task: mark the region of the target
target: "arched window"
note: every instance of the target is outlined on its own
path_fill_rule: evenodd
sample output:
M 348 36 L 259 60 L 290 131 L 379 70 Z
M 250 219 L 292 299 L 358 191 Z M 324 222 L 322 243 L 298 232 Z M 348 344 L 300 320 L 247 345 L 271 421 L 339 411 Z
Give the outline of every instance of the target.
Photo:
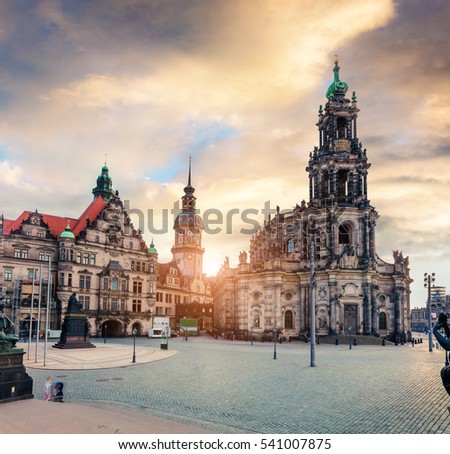
M 339 226 L 339 244 L 350 244 L 351 242 L 351 232 L 350 228 L 346 225 L 343 224 Z
M 294 251 L 294 241 L 293 239 L 289 239 L 287 243 L 287 251 L 288 255 L 289 253 L 293 253 Z
M 289 310 L 285 312 L 284 317 L 284 325 L 285 329 L 290 330 L 294 329 L 293 314 L 291 310 Z
M 382 312 L 379 315 L 379 329 L 382 330 L 386 330 L 387 328 L 387 320 L 386 313 Z

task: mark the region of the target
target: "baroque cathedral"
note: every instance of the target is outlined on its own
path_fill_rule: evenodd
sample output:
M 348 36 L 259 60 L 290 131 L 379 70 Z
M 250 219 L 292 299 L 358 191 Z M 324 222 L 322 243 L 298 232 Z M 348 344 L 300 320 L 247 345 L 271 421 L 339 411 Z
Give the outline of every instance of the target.
M 260 336 L 265 332 L 277 331 L 284 337 L 309 336 L 310 324 L 310 307 L 315 307 L 316 335 L 357 334 L 384 336 L 394 340 L 402 339 L 410 327 L 410 278 L 407 258 L 402 252 L 394 251 L 393 262 L 386 262 L 377 255 L 375 236 L 378 214 L 368 198 L 368 171 L 370 164 L 357 132 L 358 107 L 355 91 L 350 99 L 346 96 L 348 87 L 340 78 L 337 58 L 334 68 L 334 80 L 326 94 L 327 102 L 318 112 L 319 143 L 310 154 L 307 169 L 309 180 L 309 202 L 303 201 L 290 211 L 281 211 L 278 206 L 276 212 L 251 239 L 249 259 L 246 251 L 240 252 L 238 268 L 231 268 L 227 259 L 217 275 L 214 295 L 216 328 L 223 332 L 246 338 L 250 336 Z M 309 304 L 311 295 L 315 306 Z

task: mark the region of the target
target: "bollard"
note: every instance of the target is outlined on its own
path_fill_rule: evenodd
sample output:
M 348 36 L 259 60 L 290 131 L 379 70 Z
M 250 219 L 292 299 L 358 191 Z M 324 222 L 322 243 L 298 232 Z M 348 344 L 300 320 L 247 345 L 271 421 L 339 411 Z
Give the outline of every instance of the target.
M 339 345 L 339 341 L 337 337 L 335 340 L 335 345 Z

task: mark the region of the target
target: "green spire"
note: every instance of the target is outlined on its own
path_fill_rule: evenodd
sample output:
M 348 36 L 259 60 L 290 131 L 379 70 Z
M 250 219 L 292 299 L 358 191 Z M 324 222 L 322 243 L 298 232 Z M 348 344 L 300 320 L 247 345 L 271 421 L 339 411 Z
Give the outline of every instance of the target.
M 97 186 L 91 191 L 94 195 L 94 200 L 100 196 L 102 197 L 105 202 L 108 202 L 114 194 L 114 191 L 112 187 L 112 180 L 109 174 L 109 170 L 106 164 L 102 167 L 101 172 L 97 179 Z
M 67 221 L 67 225 L 64 231 L 61 233 L 60 238 L 76 239 L 75 238 L 75 237 L 71 230 L 69 221 Z
M 339 72 L 340 68 L 338 64 L 338 58 L 336 57 L 335 61 L 335 65 L 333 70 L 334 74 L 334 81 L 329 87 L 326 94 L 327 99 L 332 99 L 336 97 L 344 97 L 348 89 L 348 85 L 344 82 L 339 79 Z
M 149 253 L 157 253 L 157 251 L 154 245 L 153 240 L 152 238 L 152 241 L 148 250 Z

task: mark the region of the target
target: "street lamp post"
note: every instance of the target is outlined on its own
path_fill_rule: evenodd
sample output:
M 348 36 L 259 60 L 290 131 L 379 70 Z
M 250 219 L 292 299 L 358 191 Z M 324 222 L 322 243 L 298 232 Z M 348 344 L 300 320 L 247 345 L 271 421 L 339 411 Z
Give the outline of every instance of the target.
M 428 289 L 427 310 L 428 320 L 429 342 L 429 351 L 432 352 L 433 350 L 432 328 L 431 309 L 431 290 L 432 284 L 434 287 L 435 277 L 435 273 L 431 273 L 431 275 L 427 274 L 429 273 L 424 273 L 424 287 Z
M 315 241 L 311 240 L 309 245 L 310 263 L 310 277 L 309 300 L 310 322 L 310 366 L 315 368 L 315 348 L 316 342 L 315 319 L 315 313 L 314 288 L 314 242 Z
M 165 334 L 166 338 L 166 346 L 168 347 L 166 347 L 168 351 L 169 335 L 169 326 L 166 326 Z
M 133 352 L 132 363 L 136 363 L 135 343 L 136 339 L 137 330 L 135 327 L 132 331 L 133 339 Z
M 277 358 L 276 346 L 277 340 L 277 332 L 276 323 L 275 326 L 273 330 L 273 339 L 274 343 L 273 358 L 275 361 Z
M 349 349 L 352 349 L 352 328 L 350 325 L 349 330 Z

